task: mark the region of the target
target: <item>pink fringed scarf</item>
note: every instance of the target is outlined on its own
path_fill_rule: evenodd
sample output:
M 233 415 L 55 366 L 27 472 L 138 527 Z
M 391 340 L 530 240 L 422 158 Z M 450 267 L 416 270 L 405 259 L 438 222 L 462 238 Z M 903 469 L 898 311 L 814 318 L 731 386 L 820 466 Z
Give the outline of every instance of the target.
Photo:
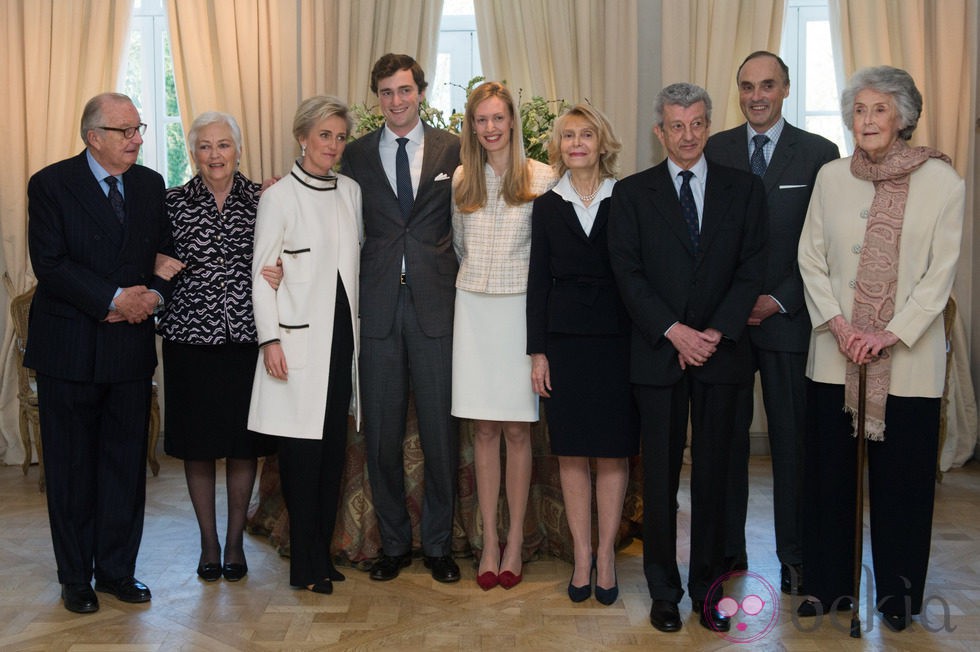
M 849 168 L 856 178 L 873 182 L 875 192 L 868 216 L 864 241 L 858 266 L 851 323 L 858 331 L 868 332 L 884 329 L 894 316 L 901 236 L 911 174 L 931 158 L 939 158 L 947 163 L 952 162 L 945 154 L 929 147 L 909 147 L 905 141 L 898 139 L 879 164 L 872 162 L 865 151 L 856 148 Z M 891 356 L 886 348 L 877 360 L 867 364 L 867 392 L 865 418 L 866 438 L 873 440 L 884 441 L 886 401 L 890 385 Z M 857 432 L 859 366 L 848 361 L 845 379 L 845 409 L 851 416 Z

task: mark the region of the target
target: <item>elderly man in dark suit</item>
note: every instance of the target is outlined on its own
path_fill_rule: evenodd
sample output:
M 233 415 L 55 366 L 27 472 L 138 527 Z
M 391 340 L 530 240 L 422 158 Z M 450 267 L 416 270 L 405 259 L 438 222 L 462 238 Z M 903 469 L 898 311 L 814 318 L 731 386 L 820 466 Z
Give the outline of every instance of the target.
M 712 136 L 705 147 L 705 155 L 714 162 L 755 173 L 763 179 L 768 203 L 769 225 L 769 253 L 764 285 L 750 315 L 748 332 L 753 354 L 753 368 L 759 370 L 766 413 L 773 472 L 773 494 L 776 552 L 781 564 L 781 590 L 786 593 L 803 593 L 801 508 L 805 387 L 805 365 L 811 326 L 803 295 L 803 285 L 797 262 L 797 248 L 816 174 L 825 162 L 839 158 L 839 149 L 831 141 L 788 124 L 781 114 L 782 105 L 790 90 L 789 69 L 780 57 L 770 52 L 757 50 L 745 59 L 736 73 L 740 107 L 747 123 Z M 749 430 L 753 414 L 753 381 L 749 381 L 740 388 L 729 472 L 726 517 L 726 567 L 736 571 L 747 568 L 745 529 L 748 493 Z
M 723 594 L 720 582 L 724 551 L 724 489 L 738 386 L 751 376 L 750 347 L 744 332 L 751 309 L 761 290 L 766 262 L 766 208 L 762 182 L 753 175 L 706 161 L 702 153 L 710 128 L 711 100 L 704 88 L 682 82 L 665 87 L 657 96 L 655 133 L 667 151 L 667 161 L 618 182 L 613 192 L 608 234 L 612 267 L 632 321 L 631 379 L 640 412 L 644 485 L 643 544 L 644 570 L 652 601 L 650 623 L 660 631 L 673 632 L 681 628 L 678 604 L 683 594 L 676 558 L 676 499 L 689 415 L 692 428 L 691 525 L 688 591 L 700 623 L 708 629 L 727 632 L 731 620 L 716 607 Z
M 81 135 L 87 149 L 77 156 L 48 166 L 31 177 L 28 188 L 28 238 L 31 261 L 38 283 L 31 310 L 25 364 L 37 371 L 39 409 L 47 475 L 47 496 L 52 539 L 64 604 L 68 610 L 87 614 L 99 608 L 91 583 L 94 568 L 95 590 L 113 594 L 120 600 L 136 603 L 150 601 L 150 590 L 133 576 L 142 533 L 145 496 L 145 466 L 152 372 L 156 364 L 153 321 L 149 318 L 165 297 L 169 286 L 153 274 L 156 253 L 169 253 L 169 225 L 164 212 L 164 182 L 160 175 L 136 163 L 145 127 L 133 103 L 125 95 L 106 93 L 87 102 L 81 120 Z
M 414 393 L 425 466 L 421 534 L 425 565 L 439 582 L 458 582 L 461 573 L 450 552 L 458 460 L 457 434 L 451 415 L 452 334 L 457 262 L 451 243 L 451 177 L 459 162 L 459 138 L 421 123 L 418 109 L 427 85 L 422 69 L 411 56 L 388 53 L 379 59 L 371 72 L 371 90 L 377 94 L 385 122 L 383 127 L 349 144 L 344 154 L 341 170 L 361 184 L 365 235 L 361 261 L 361 351 L 360 356 L 361 390 L 369 477 L 382 540 L 383 553 L 370 569 L 373 580 L 393 580 L 411 561 L 412 532 L 406 501 L 402 450 L 410 385 Z

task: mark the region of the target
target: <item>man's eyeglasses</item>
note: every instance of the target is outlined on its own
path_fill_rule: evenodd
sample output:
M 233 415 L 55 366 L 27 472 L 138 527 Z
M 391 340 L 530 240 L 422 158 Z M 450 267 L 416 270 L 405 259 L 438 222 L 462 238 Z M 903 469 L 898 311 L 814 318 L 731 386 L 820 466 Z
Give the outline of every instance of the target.
M 121 133 L 126 140 L 132 139 L 138 131 L 141 135 L 145 133 L 147 126 L 145 123 L 140 123 L 139 126 L 122 128 L 115 127 L 101 126 L 97 127 L 97 128 L 108 131 L 113 131 Z

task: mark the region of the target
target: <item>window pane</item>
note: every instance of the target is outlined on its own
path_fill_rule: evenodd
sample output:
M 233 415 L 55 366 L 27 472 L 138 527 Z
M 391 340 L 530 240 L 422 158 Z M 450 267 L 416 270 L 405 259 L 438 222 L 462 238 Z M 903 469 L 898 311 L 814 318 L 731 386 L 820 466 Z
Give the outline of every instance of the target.
M 805 107 L 806 111 L 836 111 L 838 99 L 829 24 L 829 20 L 812 20 L 806 22 L 806 51 L 805 55 L 806 75 L 806 94 Z
M 838 147 L 843 156 L 848 151 L 846 145 L 842 120 L 839 115 L 807 115 L 805 122 L 805 130 L 822 135 L 835 143 Z
M 176 90 L 172 56 L 169 41 L 169 33 L 163 32 L 163 49 L 164 77 L 166 112 L 167 117 L 180 117 Z
M 167 124 L 166 130 L 167 150 L 167 187 L 183 184 L 190 178 L 191 174 L 182 126 L 179 122 Z
M 141 116 L 145 115 L 142 104 L 142 54 L 143 48 L 142 33 L 138 28 L 130 31 L 130 42 L 128 55 L 126 59 L 126 73 L 122 92 L 131 98 Z

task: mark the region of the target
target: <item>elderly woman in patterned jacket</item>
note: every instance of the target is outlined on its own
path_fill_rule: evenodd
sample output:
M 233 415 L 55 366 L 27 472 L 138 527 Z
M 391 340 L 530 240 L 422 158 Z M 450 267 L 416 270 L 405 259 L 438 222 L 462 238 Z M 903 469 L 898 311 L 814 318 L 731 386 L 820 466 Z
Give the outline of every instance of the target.
M 247 430 L 246 423 L 257 352 L 257 336 L 253 317 L 251 273 L 256 212 L 261 187 L 237 171 L 243 145 L 240 127 L 230 114 L 206 111 L 194 120 L 188 134 L 188 145 L 198 172 L 186 184 L 167 190 L 166 201 L 177 259 L 158 260 L 157 273 L 164 276 L 178 272 L 173 294 L 159 322 L 158 331 L 163 338 L 166 438 L 165 453 L 184 460 L 186 481 L 200 529 L 201 550 L 196 573 L 205 581 L 239 581 L 248 571 L 242 543 L 246 514 L 256 474 L 257 458 L 274 452 L 272 440 Z M 225 458 L 228 511 L 223 561 L 216 525 L 215 493 L 216 459 Z M 279 281 L 272 269 L 270 282 L 277 286 Z

